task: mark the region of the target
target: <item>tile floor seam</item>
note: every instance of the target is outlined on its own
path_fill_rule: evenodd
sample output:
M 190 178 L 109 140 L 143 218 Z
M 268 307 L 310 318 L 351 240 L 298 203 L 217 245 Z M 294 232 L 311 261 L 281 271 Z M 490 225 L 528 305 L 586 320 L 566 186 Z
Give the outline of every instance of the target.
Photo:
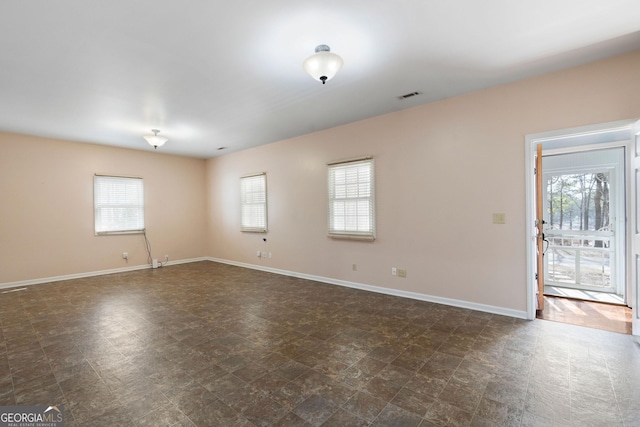
M 14 404 L 16 403 L 15 392 L 15 382 L 14 377 L 13 375 L 7 357 L 7 363 L 9 375 L 11 379 L 11 384 L 12 388 L 11 395 L 12 395 Z M 0 326 L 2 334 L 3 339 L 4 355 L 6 356 L 8 353 L 7 342 L 6 338 L 4 334 L 4 327 L 5 329 L 4 321 L 0 320 Z
M 611 373 L 611 369 L 609 365 L 609 361 L 605 360 L 605 365 L 607 368 L 607 372 L 609 380 L 610 384 L 611 383 L 616 405 L 618 412 L 619 418 L 623 423 L 624 425 L 624 419 L 617 394 L 615 384 Z

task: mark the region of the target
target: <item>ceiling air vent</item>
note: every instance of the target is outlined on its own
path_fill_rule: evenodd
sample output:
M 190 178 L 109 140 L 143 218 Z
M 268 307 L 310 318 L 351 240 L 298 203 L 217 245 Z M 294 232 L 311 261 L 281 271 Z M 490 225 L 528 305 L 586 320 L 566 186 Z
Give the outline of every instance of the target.
M 414 97 L 423 93 L 416 91 L 414 92 L 409 93 L 399 96 L 398 95 L 398 99 L 403 100 L 405 100 L 409 98 Z

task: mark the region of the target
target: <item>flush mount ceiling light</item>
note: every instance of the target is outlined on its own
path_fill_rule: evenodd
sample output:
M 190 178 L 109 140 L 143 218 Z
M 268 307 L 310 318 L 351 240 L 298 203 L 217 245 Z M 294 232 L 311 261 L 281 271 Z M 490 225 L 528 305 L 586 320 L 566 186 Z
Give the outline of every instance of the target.
M 325 45 L 318 45 L 315 50 L 316 53 L 307 58 L 303 63 L 303 68 L 313 79 L 320 81 L 324 84 L 329 80 L 334 77 L 337 72 L 342 68 L 343 64 L 342 58 L 336 54 L 330 52 L 329 46 Z
M 162 136 L 158 136 L 158 133 L 161 131 L 157 129 L 150 129 L 153 133 L 153 135 L 145 135 L 144 137 L 147 141 L 148 143 L 154 147 L 154 149 L 157 149 L 157 147 L 161 146 L 168 140 L 167 138 Z

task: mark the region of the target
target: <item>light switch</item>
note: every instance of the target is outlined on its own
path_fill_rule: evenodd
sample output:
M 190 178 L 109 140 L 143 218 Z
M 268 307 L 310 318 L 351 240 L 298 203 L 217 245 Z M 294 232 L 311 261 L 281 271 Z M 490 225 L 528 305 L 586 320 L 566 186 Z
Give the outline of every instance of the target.
M 493 213 L 493 224 L 505 224 L 505 213 Z

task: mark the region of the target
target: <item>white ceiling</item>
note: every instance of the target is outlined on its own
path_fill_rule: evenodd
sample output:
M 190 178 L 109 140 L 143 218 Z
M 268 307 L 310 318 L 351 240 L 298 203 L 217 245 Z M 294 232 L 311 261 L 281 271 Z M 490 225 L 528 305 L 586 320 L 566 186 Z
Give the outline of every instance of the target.
M 156 127 L 170 140 L 157 151 L 206 158 L 252 147 L 512 81 L 581 64 L 640 48 L 640 0 L 338 0 L 311 1 L 295 0 L 190 1 L 126 0 L 96 1 L 77 0 L 1 0 L 0 5 L 0 130 L 153 151 L 142 137 Z M 320 44 L 327 44 L 344 59 L 344 68 L 324 86 L 304 73 L 301 63 Z M 418 90 L 424 94 L 401 102 L 397 96 Z

